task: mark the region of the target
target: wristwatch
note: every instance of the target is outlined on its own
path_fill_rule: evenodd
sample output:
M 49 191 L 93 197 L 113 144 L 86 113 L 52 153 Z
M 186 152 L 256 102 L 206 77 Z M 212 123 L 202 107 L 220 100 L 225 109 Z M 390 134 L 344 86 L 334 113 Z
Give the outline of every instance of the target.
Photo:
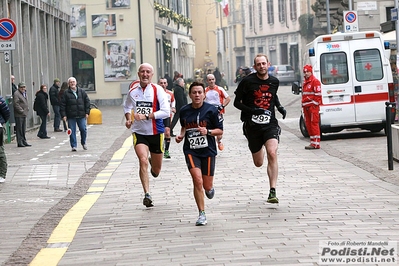
M 210 129 L 207 129 L 207 135 L 211 136 L 212 132 Z
M 145 114 L 146 120 L 149 120 L 149 115 L 147 114 Z

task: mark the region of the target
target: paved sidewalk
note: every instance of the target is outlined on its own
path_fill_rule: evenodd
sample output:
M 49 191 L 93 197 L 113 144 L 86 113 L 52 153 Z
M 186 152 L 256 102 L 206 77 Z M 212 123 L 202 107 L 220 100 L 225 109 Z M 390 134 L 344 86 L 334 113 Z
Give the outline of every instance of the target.
M 142 189 L 138 177 L 137 162 L 132 148 L 128 151 L 110 177 L 102 194 L 85 216 L 71 244 L 58 265 L 298 265 L 317 265 L 319 240 L 389 241 L 399 240 L 398 196 L 399 188 L 381 181 L 369 173 L 345 161 L 328 155 L 323 150 L 309 151 L 302 149 L 307 142 L 288 132 L 283 132 L 279 150 L 280 175 L 277 189 L 280 205 L 266 204 L 269 189 L 265 166 L 256 169 L 252 163 L 245 138 L 241 135 L 241 124 L 237 120 L 237 113 L 231 107 L 227 111 L 224 139 L 225 150 L 218 155 L 215 178 L 216 195 L 214 199 L 205 201 L 208 225 L 203 227 L 194 226 L 197 216 L 197 212 L 192 193 L 191 179 L 185 166 L 180 144 L 172 143 L 171 148 L 172 160 L 165 160 L 162 173 L 157 179 L 151 178 L 151 187 L 155 208 L 146 209 L 142 204 Z
M 150 185 L 155 207 L 147 209 L 142 204 L 143 193 L 138 174 L 138 162 L 131 146 L 130 135 L 123 127 L 120 107 L 104 108 L 104 125 L 90 127 L 89 132 L 89 153 L 78 152 L 76 157 L 64 158 L 65 164 L 57 162 L 56 157 L 70 155 L 69 147 L 51 149 L 34 145 L 37 160 L 28 162 L 22 160 L 33 156 L 20 153 L 18 148 L 10 148 L 12 178 L 1 189 L 0 198 L 7 215 L 3 212 L 1 224 L 3 230 L 0 253 L 2 265 L 27 265 L 42 248 L 46 249 L 32 263 L 46 260 L 46 266 L 55 265 L 318 265 L 319 255 L 319 241 L 327 240 L 382 241 L 397 241 L 399 237 L 399 187 L 382 181 L 372 174 L 340 155 L 334 156 L 323 150 L 309 151 L 302 149 L 308 142 L 281 121 L 283 130 L 279 147 L 279 177 L 277 189 L 280 205 L 266 203 L 269 188 L 265 165 L 260 168 L 254 167 L 238 118 L 238 111 L 230 104 L 225 117 L 224 151 L 217 156 L 215 179 L 216 198 L 205 201 L 208 225 L 201 227 L 194 226 L 198 214 L 192 192 L 192 182 L 184 161 L 181 144 L 171 143 L 171 160 L 165 160 L 161 174 L 157 179 L 150 177 Z M 31 174 L 33 169 L 52 166 L 56 178 L 35 186 L 21 171 Z M 371 161 L 375 150 L 374 142 L 366 139 L 370 144 L 364 159 Z M 26 199 L 11 204 L 6 199 Z M 34 199 L 40 200 L 40 205 L 35 202 L 25 202 Z M 63 141 L 56 139 L 49 140 L 57 144 Z M 378 159 L 379 170 L 385 167 Z M 21 158 L 20 162 L 14 163 L 15 158 Z

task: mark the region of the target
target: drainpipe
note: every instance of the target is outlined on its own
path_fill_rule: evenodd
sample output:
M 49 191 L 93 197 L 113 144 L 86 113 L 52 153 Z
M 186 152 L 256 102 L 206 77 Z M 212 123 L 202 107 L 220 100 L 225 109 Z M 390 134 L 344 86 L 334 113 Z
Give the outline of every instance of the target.
M 139 37 L 140 53 L 140 64 L 144 63 L 143 62 L 143 54 L 142 37 L 142 33 L 141 16 L 141 3 L 140 5 L 141 1 L 139 0 L 138 1 L 138 11 L 139 27 Z

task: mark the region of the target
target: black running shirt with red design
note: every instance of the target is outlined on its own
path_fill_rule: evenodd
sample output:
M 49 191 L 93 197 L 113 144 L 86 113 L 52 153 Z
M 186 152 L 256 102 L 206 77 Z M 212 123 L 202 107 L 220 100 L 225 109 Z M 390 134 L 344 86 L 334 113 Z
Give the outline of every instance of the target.
M 277 119 L 275 117 L 275 100 L 277 93 L 279 85 L 279 80 L 273 76 L 269 76 L 267 80 L 263 80 L 257 77 L 256 73 L 254 73 L 249 75 L 241 81 L 237 88 L 235 92 L 236 96 L 236 100 L 241 101 L 243 105 L 251 109 L 256 108 L 261 108 L 267 110 L 264 116 L 257 117 L 257 118 L 250 113 L 242 109 L 241 116 L 241 121 L 253 121 L 257 124 L 265 125 L 269 124 L 273 124 L 278 125 Z

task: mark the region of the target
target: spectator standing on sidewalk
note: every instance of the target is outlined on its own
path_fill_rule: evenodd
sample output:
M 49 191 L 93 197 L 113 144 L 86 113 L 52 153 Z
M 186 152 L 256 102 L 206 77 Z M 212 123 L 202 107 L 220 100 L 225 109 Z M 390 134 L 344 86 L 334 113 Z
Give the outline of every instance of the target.
M 47 139 L 51 138 L 47 135 L 47 128 L 46 130 L 47 121 L 47 117 L 50 117 L 50 114 L 48 106 L 48 102 L 47 85 L 41 85 L 40 88 L 41 89 L 36 92 L 36 97 L 34 103 L 34 110 L 40 118 L 41 120 L 41 125 L 38 132 L 37 137 L 41 138 L 42 139 Z
M 279 136 L 281 131 L 275 116 L 275 108 L 277 107 L 285 118 L 286 112 L 282 106 L 276 106 L 277 92 L 279 87 L 279 79 L 268 75 L 268 68 L 270 64 L 266 55 L 262 54 L 258 54 L 254 60 L 254 66 L 256 73 L 249 74 L 246 78 L 242 80 L 235 91 L 236 97 L 234 101 L 234 106 L 241 111 L 241 119 L 244 123 L 243 127 L 245 135 L 248 141 L 248 146 L 252 154 L 253 163 L 256 167 L 260 167 L 264 164 L 265 150 L 262 148 L 265 147 L 268 161 L 267 172 L 269 179 L 270 190 L 267 203 L 278 203 L 279 201 L 276 195 L 276 189 L 278 173 L 278 167 L 277 152 L 279 140 Z
M 322 101 L 321 84 L 319 80 L 312 74 L 312 65 L 305 65 L 303 69 L 304 76 L 304 80 L 302 88 L 302 104 L 306 128 L 309 134 L 310 138 L 310 145 L 304 147 L 308 150 L 315 149 L 320 149 L 320 130 L 319 123 L 320 117 L 319 113 L 321 101 Z
M 168 84 L 167 87 L 167 88 L 169 91 L 173 91 L 173 81 L 172 79 L 167 72 L 166 72 L 164 76 L 164 79 L 166 79 Z
M 81 144 L 84 150 L 87 150 L 87 146 L 86 142 L 87 136 L 87 119 L 90 113 L 90 100 L 86 93 L 83 89 L 77 87 L 77 80 L 73 77 L 69 77 L 68 82 L 69 88 L 65 92 L 61 100 L 60 105 L 60 110 L 63 121 L 67 121 L 68 125 L 71 130 L 70 139 L 70 145 L 72 149 L 72 153 L 77 151 L 76 124 L 78 127 L 80 132 Z
M 164 138 L 164 143 L 165 147 L 164 154 L 164 158 L 168 159 L 172 158 L 171 157 L 169 153 L 170 141 L 171 143 L 170 127 L 171 119 L 173 115 L 176 111 L 175 106 L 175 100 L 174 95 L 172 91 L 168 90 L 168 82 L 166 78 L 161 78 L 158 83 L 164 90 L 167 95 L 168 105 L 169 103 L 170 109 L 170 116 L 164 119 L 163 120 L 164 125 L 165 129 Z
M 203 83 L 193 82 L 189 88 L 189 96 L 192 100 L 191 104 L 185 105 L 181 110 L 181 115 L 180 119 L 181 129 L 180 133 L 176 138 L 176 142 L 179 143 L 184 139 L 183 150 L 187 166 L 192 178 L 194 188 L 193 192 L 199 213 L 199 216 L 196 222 L 196 226 L 206 225 L 207 221 L 205 212 L 204 191 L 207 198 L 212 199 L 215 193 L 213 183 L 215 168 L 215 160 L 217 153 L 215 137 L 223 133 L 223 122 L 217 109 L 212 105 L 205 102 L 205 89 Z
M 15 76 L 13 75 L 11 75 L 12 90 L 12 95 L 14 95 L 14 94 L 18 89 L 16 85 L 15 84 Z
M 14 93 L 13 100 L 14 114 L 16 126 L 16 131 L 17 147 L 27 147 L 32 145 L 27 143 L 26 136 L 26 118 L 28 114 L 29 110 L 26 89 L 26 85 L 23 81 L 18 84 L 18 90 Z
M 56 78 L 55 80 L 54 78 L 54 83 L 51 87 L 49 91 L 50 99 L 51 104 L 53 109 L 54 115 L 54 123 L 53 121 L 54 132 L 62 132 L 62 130 L 60 128 L 61 115 L 60 112 L 60 104 L 58 98 L 59 91 L 60 85 L 61 84 L 60 79 Z
M 158 85 L 151 82 L 154 73 L 154 69 L 152 65 L 148 63 L 144 63 L 139 66 L 138 72 L 139 81 L 135 81 L 131 83 L 129 92 L 123 106 L 126 121 L 125 126 L 129 129 L 131 128 L 134 149 L 139 160 L 139 174 L 144 193 L 143 205 L 147 207 L 153 207 L 153 201 L 150 192 L 149 186 L 148 165 L 151 164 L 151 173 L 153 177 L 157 177 L 160 173 L 162 165 L 163 155 L 164 126 L 163 119 L 170 116 L 170 110 L 166 94 L 163 88 Z M 133 110 L 134 112 L 134 122 L 133 124 L 131 116 Z
M 63 82 L 61 86 L 60 90 L 58 94 L 58 101 L 61 102 L 61 100 L 65 92 L 68 88 L 68 84 L 67 82 Z M 66 132 L 68 128 L 66 122 L 67 121 L 62 120 L 63 124 L 63 128 L 64 130 L 62 131 Z
M 4 147 L 5 133 L 5 128 L 3 127 L 5 123 L 9 120 L 10 116 L 10 110 L 4 98 L 0 95 L 0 183 L 4 183 L 6 178 L 8 164 L 7 166 L 7 160 Z
M 215 82 L 217 86 L 221 86 L 222 77 L 221 73 L 218 68 L 219 67 L 216 67 L 214 72 L 213 73 L 215 80 Z
M 171 136 L 173 137 L 175 136 L 173 132 L 173 130 L 179 119 L 180 111 L 181 108 L 188 103 L 187 98 L 185 92 L 185 83 L 183 78 L 178 78 L 175 83 L 174 85 L 174 89 L 173 90 L 176 103 L 176 111 L 173 117 L 170 128 Z
M 225 112 L 225 107 L 230 103 L 231 99 L 227 92 L 221 87 L 216 84 L 215 76 L 213 74 L 209 74 L 208 73 L 207 78 L 208 87 L 206 87 L 205 92 L 205 101 L 213 105 L 218 109 L 220 113 L 221 119 L 223 119 L 223 115 Z M 216 136 L 217 140 L 218 149 L 222 151 L 224 148 L 224 146 L 221 140 L 222 140 L 222 134 Z

